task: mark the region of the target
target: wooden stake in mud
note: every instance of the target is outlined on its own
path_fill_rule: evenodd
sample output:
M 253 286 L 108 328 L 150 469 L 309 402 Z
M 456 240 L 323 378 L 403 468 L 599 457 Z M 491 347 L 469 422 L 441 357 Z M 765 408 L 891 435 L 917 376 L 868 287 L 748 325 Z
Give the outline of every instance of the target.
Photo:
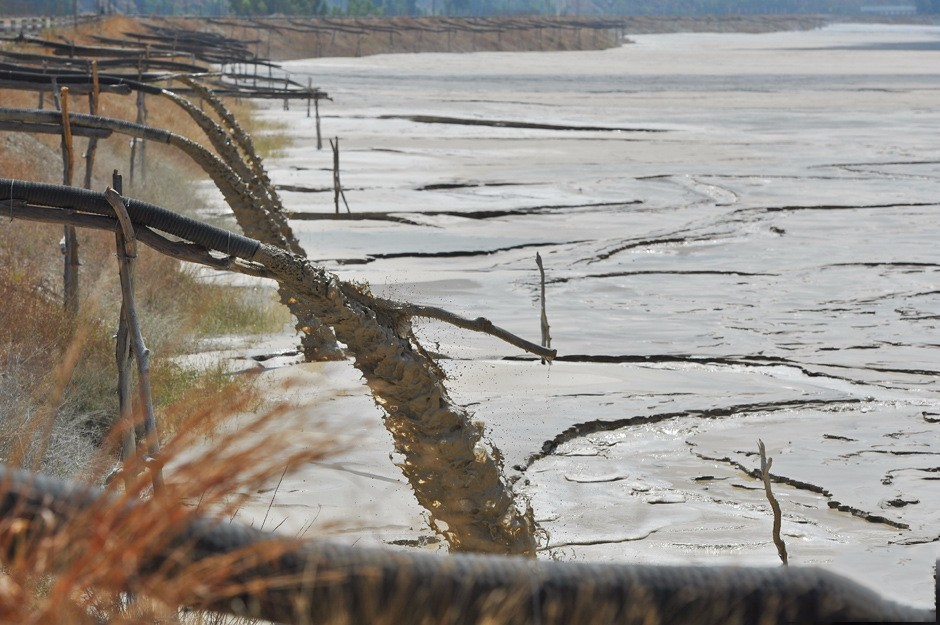
M 78 271 L 79 263 L 77 234 L 75 226 L 67 225 L 64 229 L 63 239 L 60 247 L 64 256 L 64 267 L 63 271 L 64 287 L 64 306 L 66 311 L 73 316 L 78 310 Z M 59 92 L 59 103 L 62 119 L 63 184 L 71 187 L 74 171 L 74 160 L 73 141 L 68 110 L 68 87 L 62 87 Z
M 767 460 L 766 456 L 764 443 L 759 439 L 758 444 L 761 463 L 761 473 L 765 488 L 765 492 L 771 506 L 774 517 L 772 534 L 774 543 L 777 549 L 780 558 L 784 566 L 788 566 L 788 556 L 785 544 L 781 537 L 782 513 L 779 504 L 772 492 L 770 471 L 772 464 L 772 458 Z
M 341 197 L 346 207 L 347 214 L 351 213 L 343 191 L 340 179 L 339 144 L 339 140 L 336 136 L 334 140 L 330 140 L 330 144 L 333 152 L 333 170 L 334 198 L 335 210 L 336 214 L 340 214 L 339 203 Z
M 314 97 L 315 124 L 316 128 L 317 144 L 317 150 L 322 150 L 321 125 L 319 110 L 319 98 Z
M 130 346 L 136 359 L 138 372 L 138 389 L 143 419 L 144 431 L 150 458 L 155 461 L 151 469 L 154 493 L 159 493 L 163 487 L 162 471 L 158 459 L 160 448 L 153 407 L 149 365 L 149 351 L 144 342 L 136 312 L 134 294 L 134 260 L 136 259 L 137 247 L 133 226 L 121 196 L 114 188 L 109 187 L 105 192 L 105 197 L 117 216 L 120 226 L 115 234 L 122 294 L 122 317 L 127 329 Z
M 546 307 L 545 273 L 542 260 L 540 255 L 537 251 L 536 261 L 540 274 L 541 296 L 541 346 L 547 348 L 551 349 L 551 342 L 550 329 L 547 318 Z M 542 359 L 540 363 L 545 364 L 545 359 Z

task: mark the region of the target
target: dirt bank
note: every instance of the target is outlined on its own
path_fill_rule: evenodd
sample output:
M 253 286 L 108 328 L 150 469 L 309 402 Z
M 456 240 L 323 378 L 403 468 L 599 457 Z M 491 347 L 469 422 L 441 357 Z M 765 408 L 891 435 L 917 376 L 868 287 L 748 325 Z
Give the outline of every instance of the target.
M 250 43 L 257 55 L 277 60 L 308 58 L 364 56 L 389 53 L 594 50 L 616 47 L 627 41 L 630 34 L 681 32 L 765 32 L 815 29 L 829 22 L 827 17 L 813 15 L 721 16 L 687 17 L 652 16 L 598 17 L 504 17 L 497 18 L 407 17 L 383 18 L 269 18 L 247 19 L 231 18 L 200 20 L 199 29 L 214 32 Z M 182 28 L 193 28 L 193 18 L 159 19 L 162 25 L 169 23 Z

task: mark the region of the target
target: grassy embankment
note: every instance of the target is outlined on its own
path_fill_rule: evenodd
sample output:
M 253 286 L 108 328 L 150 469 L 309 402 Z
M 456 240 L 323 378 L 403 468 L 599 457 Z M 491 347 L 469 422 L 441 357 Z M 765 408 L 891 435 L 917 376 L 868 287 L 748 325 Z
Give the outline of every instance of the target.
M 113 461 L 113 448 L 102 448 L 117 412 L 114 344 L 120 301 L 114 238 L 108 233 L 79 230 L 81 314 L 73 320 L 62 312 L 62 257 L 57 246 L 63 231 L 53 225 L 5 220 L 0 231 L 0 431 L 0 458 L 58 475 L 80 474 L 91 479 Z M 152 353 L 153 385 L 160 429 L 169 435 L 191 415 L 205 411 L 205 406 L 239 405 L 252 388 L 245 376 L 231 377 L 223 364 L 201 370 L 179 366 L 173 358 L 197 349 L 202 337 L 229 334 L 255 334 L 280 330 L 290 317 L 268 291 L 233 287 L 201 278 L 196 270 L 142 246 L 137 267 L 137 300 L 145 338 Z M 192 211 L 202 171 L 178 151 L 163 145 L 147 145 L 146 175 L 128 181 L 129 146 L 125 136 L 99 140 L 92 189 L 103 190 L 110 184 L 112 169 L 124 172 L 126 194 L 184 213 Z M 0 132 L 0 176 L 42 182 L 62 183 L 62 161 L 59 136 Z M 208 145 L 200 130 L 168 100 L 149 97 L 147 125 L 171 130 Z M 99 115 L 135 120 L 136 97 L 102 94 Z M 38 96 L 33 92 L 1 90 L 0 107 L 36 108 Z M 115 36 L 136 26 L 132 20 L 115 18 L 93 25 L 95 32 Z M 85 139 L 76 138 L 76 182 L 83 180 Z M 87 113 L 87 100 L 83 97 L 71 99 L 70 110 Z M 250 108 L 236 105 L 236 114 L 250 129 Z M 53 105 L 46 93 L 45 108 Z
M 230 560 L 141 575 L 134 566 L 159 550 L 188 517 L 209 509 L 228 517 L 262 485 L 277 479 L 286 465 L 296 466 L 321 457 L 333 447 L 329 440 L 292 451 L 273 419 L 284 412 L 276 406 L 260 410 L 262 396 L 250 376 L 229 374 L 223 361 L 202 370 L 179 365 L 176 357 L 199 349 L 200 339 L 217 335 L 247 335 L 281 330 L 290 318 L 270 289 L 244 288 L 211 281 L 195 270 L 140 245 L 135 277 L 138 311 L 150 351 L 157 419 L 163 445 L 160 461 L 174 463 L 164 491 L 154 498 L 147 495 L 151 482 L 142 457 L 127 461 L 125 474 L 134 476 L 122 496 L 146 502 L 129 517 L 119 502 L 53 525 L 51 533 L 37 538 L 28 524 L 5 515 L 0 522 L 0 623 L 218 623 L 230 621 L 200 612 L 182 613 L 176 607 L 245 591 L 226 580 L 235 563 Z M 117 411 L 114 335 L 118 322 L 120 295 L 113 235 L 80 229 L 80 313 L 73 319 L 63 313 L 60 226 L 3 219 L 0 238 L 0 463 L 96 483 L 117 461 L 119 437 L 113 428 Z M 110 184 L 112 169 L 125 171 L 124 193 L 183 213 L 191 212 L 203 172 L 169 146 L 148 145 L 146 176 L 128 181 L 129 144 L 125 137 L 116 136 L 99 142 L 92 189 L 102 190 Z M 0 132 L 0 177 L 61 183 L 62 163 L 58 136 Z M 166 100 L 148 97 L 148 125 L 168 129 L 208 145 L 200 130 Z M 135 96 L 102 95 L 100 115 L 133 120 L 137 110 Z M 1 90 L 0 107 L 35 108 L 38 99 L 35 93 Z M 232 414 L 259 413 L 241 430 L 215 429 Z M 95 31 L 114 36 L 135 25 L 116 18 L 95 26 Z M 85 139 L 76 139 L 76 180 L 83 179 Z M 232 104 L 239 119 L 254 135 L 249 108 Z M 88 110 L 84 97 L 70 102 L 72 111 Z M 165 604 L 145 598 L 151 592 L 164 598 Z M 208 431 L 211 454 L 193 452 L 205 448 Z M 285 139 L 262 141 L 271 149 Z M 128 602 L 127 590 L 135 590 L 136 599 Z M 118 493 L 125 479 L 111 483 Z

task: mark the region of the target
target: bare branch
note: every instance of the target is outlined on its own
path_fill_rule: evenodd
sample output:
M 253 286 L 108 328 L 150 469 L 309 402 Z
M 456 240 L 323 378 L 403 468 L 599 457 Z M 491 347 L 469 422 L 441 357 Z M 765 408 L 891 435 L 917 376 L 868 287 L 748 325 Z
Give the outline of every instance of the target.
M 761 463 L 761 472 L 765 488 L 765 492 L 771 506 L 774 515 L 773 530 L 773 540 L 784 566 L 788 566 L 788 556 L 785 544 L 781 537 L 782 512 L 778 502 L 772 492 L 770 471 L 772 464 L 772 459 L 766 458 L 765 447 L 763 442 L 759 439 L 758 444 Z
M 393 301 L 375 297 L 375 304 L 409 318 L 420 317 L 439 320 L 464 329 L 491 335 L 519 348 L 550 361 L 554 359 L 557 354 L 557 350 L 548 349 L 520 337 L 494 324 L 489 320 L 483 317 L 470 319 L 440 308 Z

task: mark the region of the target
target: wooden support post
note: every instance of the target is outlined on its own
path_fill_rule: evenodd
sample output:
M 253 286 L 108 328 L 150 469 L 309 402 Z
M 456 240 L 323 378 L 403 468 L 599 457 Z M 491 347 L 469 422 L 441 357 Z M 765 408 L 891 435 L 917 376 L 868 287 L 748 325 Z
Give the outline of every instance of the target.
M 143 413 L 144 434 L 148 450 L 148 454 L 152 461 L 151 470 L 154 493 L 158 494 L 163 488 L 162 472 L 159 462 L 160 443 L 157 431 L 153 406 L 149 364 L 149 351 L 144 342 L 136 312 L 134 292 L 134 263 L 137 251 L 136 236 L 121 195 L 114 189 L 110 187 L 105 192 L 105 197 L 117 216 L 120 226 L 115 234 L 122 294 L 122 314 L 127 326 L 130 345 L 136 359 L 138 374 L 138 387 L 140 406 Z
M 315 119 L 317 142 L 317 150 L 322 150 L 321 125 L 321 120 L 319 112 L 319 98 L 314 98 Z
M 133 137 L 131 144 L 130 164 L 129 171 L 131 185 L 134 182 L 135 166 L 139 165 L 141 178 L 144 176 L 145 152 L 146 140 Z M 146 124 L 147 113 L 146 109 L 145 96 L 142 90 L 137 90 L 137 110 L 136 123 L 142 125 Z M 150 46 L 148 45 L 145 51 L 145 55 L 138 57 L 138 80 L 142 81 L 144 72 L 149 68 Z
M 70 186 L 72 182 L 74 166 L 73 146 L 69 115 L 68 112 L 68 97 L 69 91 L 68 87 L 61 87 L 59 90 L 59 104 L 62 120 L 62 137 L 63 173 L 63 184 Z
M 334 198 L 335 210 L 336 214 L 340 214 L 339 205 L 339 200 L 342 199 L 346 207 L 347 213 L 351 213 L 343 191 L 340 179 L 339 143 L 338 136 L 334 140 L 330 140 L 330 144 L 333 151 L 333 172 Z
M 285 93 L 284 99 L 283 104 L 283 110 L 288 111 L 289 109 L 289 96 Z M 285 92 L 289 89 L 289 77 L 285 74 L 284 83 L 284 88 Z
M 84 189 L 91 189 L 94 161 L 97 145 L 97 137 L 91 136 L 88 140 L 85 155 L 85 166 Z M 91 60 L 92 86 L 92 90 L 89 94 L 89 113 L 94 116 L 98 115 L 99 101 L 100 94 L 99 90 L 98 69 L 96 60 Z
M 44 106 L 44 99 L 45 89 L 41 88 L 39 89 L 37 109 L 43 110 Z M 42 74 L 45 74 L 47 69 L 47 62 L 43 60 L 42 65 Z
M 130 492 L 133 488 L 134 476 L 127 471 L 128 465 L 137 453 L 135 422 L 131 394 L 132 375 L 130 370 L 132 355 L 124 304 L 122 301 L 115 351 L 115 357 L 118 373 L 119 428 L 122 434 L 122 456 L 123 466 L 122 470 L 126 492 Z M 115 169 L 112 176 L 112 186 L 120 195 L 123 191 L 122 177 Z M 116 233 L 118 251 L 120 255 L 123 234 Z
M 551 345 L 550 329 L 547 318 L 546 307 L 545 274 L 544 268 L 540 254 L 537 251 L 536 261 L 540 274 L 541 298 L 541 316 L 540 320 L 541 328 L 541 346 L 550 349 Z M 545 364 L 545 358 L 540 361 Z
M 308 87 L 307 92 L 308 90 L 307 103 L 307 118 L 310 118 L 311 114 L 311 100 L 313 99 L 312 88 L 312 78 L 308 77 Z
M 65 225 L 61 248 L 64 258 L 63 276 L 64 292 L 64 308 L 71 315 L 77 314 L 78 308 L 78 271 L 79 263 L 77 234 L 75 226 Z M 63 185 L 72 186 L 74 167 L 74 158 L 73 141 L 68 110 L 68 87 L 62 87 L 59 92 L 59 103 L 62 119 Z

